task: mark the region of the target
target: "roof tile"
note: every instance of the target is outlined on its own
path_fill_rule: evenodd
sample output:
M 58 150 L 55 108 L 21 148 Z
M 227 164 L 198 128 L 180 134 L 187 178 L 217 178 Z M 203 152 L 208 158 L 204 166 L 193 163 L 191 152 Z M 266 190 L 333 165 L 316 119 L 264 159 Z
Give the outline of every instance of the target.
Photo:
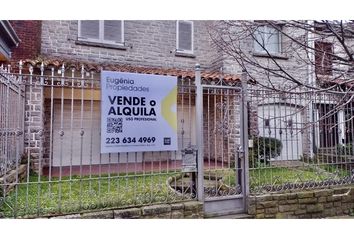
M 114 71 L 129 72 L 150 74 L 165 75 L 175 76 L 185 78 L 195 78 L 195 70 L 185 70 L 173 68 L 165 68 L 149 67 L 135 66 L 124 64 L 101 63 L 85 62 L 75 60 L 57 59 L 43 59 L 39 58 L 37 59 L 28 59 L 22 62 L 25 65 L 30 65 L 38 69 L 43 61 L 45 68 L 53 67 L 58 68 L 64 64 L 65 69 L 71 69 L 73 68 L 80 71 L 83 65 L 86 71 L 92 71 L 99 72 L 102 70 Z M 201 78 L 210 80 L 215 81 L 219 81 L 222 75 L 223 80 L 233 82 L 240 81 L 240 76 L 236 75 L 228 74 L 224 74 L 220 72 L 214 71 L 201 71 Z

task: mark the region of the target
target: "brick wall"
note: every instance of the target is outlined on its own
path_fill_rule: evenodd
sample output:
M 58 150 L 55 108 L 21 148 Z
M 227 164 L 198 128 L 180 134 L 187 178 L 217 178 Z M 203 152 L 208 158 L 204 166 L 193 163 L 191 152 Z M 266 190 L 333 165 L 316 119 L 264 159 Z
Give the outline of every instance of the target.
M 12 20 L 10 22 L 17 34 L 21 41 L 17 48 L 13 49 L 11 62 L 17 62 L 22 59 L 22 60 L 27 59 L 32 59 L 39 55 L 40 51 L 41 41 L 41 21 L 31 20 Z

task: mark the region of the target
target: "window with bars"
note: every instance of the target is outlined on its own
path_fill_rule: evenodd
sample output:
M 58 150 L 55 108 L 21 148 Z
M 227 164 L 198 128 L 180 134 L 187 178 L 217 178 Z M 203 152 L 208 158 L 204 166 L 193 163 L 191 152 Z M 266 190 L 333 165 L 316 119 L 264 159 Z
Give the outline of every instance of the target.
M 86 41 L 90 42 L 99 43 L 103 43 L 119 45 L 124 45 L 124 22 L 120 20 L 80 20 L 79 23 L 78 40 Z
M 177 45 L 176 47 L 178 52 L 193 54 L 193 46 L 194 48 L 193 39 L 193 30 L 194 32 L 193 25 L 193 21 L 177 21 L 177 34 L 176 32 L 177 40 L 176 38 Z
M 315 42 L 315 70 L 316 74 L 325 75 L 332 75 L 333 54 L 333 44 L 328 42 Z
M 281 36 L 280 32 L 276 29 L 270 26 L 265 25 L 263 26 L 259 26 L 254 33 L 254 51 L 257 53 L 265 53 L 269 52 L 271 54 L 281 54 Z

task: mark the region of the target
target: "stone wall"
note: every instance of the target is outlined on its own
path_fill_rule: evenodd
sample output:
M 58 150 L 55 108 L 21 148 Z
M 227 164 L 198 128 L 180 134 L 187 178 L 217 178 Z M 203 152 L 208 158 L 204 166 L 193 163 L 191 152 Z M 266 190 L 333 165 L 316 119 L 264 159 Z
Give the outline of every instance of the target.
M 167 219 L 196 219 L 204 217 L 203 206 L 203 202 L 190 201 L 186 202 L 167 204 L 163 204 L 132 208 L 125 209 L 111 210 L 106 210 L 76 214 L 58 216 L 52 217 L 48 217 L 51 218 L 78 219 L 143 219 L 150 219 L 154 218 Z
M 121 48 L 115 48 L 101 47 L 90 45 L 84 45 L 77 41 L 78 37 L 78 20 L 66 21 L 55 21 L 51 20 L 42 22 L 42 37 L 41 54 L 51 58 L 60 58 L 94 62 L 99 63 L 106 62 L 138 66 L 170 68 L 185 69 L 194 69 L 196 63 L 200 63 L 202 69 L 210 69 L 214 63 L 213 59 L 218 54 L 212 44 L 207 31 L 206 25 L 208 21 L 194 21 L 194 54 L 190 56 L 176 54 L 176 21 L 124 21 L 124 41 L 125 47 Z
M 17 184 L 17 182 L 21 182 L 26 176 L 27 170 L 27 166 L 26 164 L 22 164 L 18 166 L 18 167 L 8 171 L 7 173 L 0 177 L 0 195 L 5 195 L 15 188 Z
M 43 94 L 42 87 L 33 84 L 26 87 L 26 92 L 25 99 L 26 97 L 25 106 L 25 128 L 24 132 L 25 140 L 25 150 L 29 159 L 31 167 L 34 171 L 39 172 L 41 171 L 42 147 L 43 125 Z
M 293 192 L 277 194 L 270 194 L 258 196 L 250 196 L 248 203 L 249 204 L 248 213 L 256 218 L 322 218 L 336 216 L 347 215 L 353 213 L 354 209 L 354 185 L 347 186 L 340 186 L 327 189 L 320 189 L 297 192 Z

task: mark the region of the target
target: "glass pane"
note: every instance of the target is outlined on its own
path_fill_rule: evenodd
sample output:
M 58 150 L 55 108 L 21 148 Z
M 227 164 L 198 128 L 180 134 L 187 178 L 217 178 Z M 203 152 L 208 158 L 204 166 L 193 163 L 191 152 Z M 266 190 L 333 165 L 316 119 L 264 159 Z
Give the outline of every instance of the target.
M 255 39 L 254 42 L 254 48 L 255 52 L 264 52 L 264 48 L 263 50 L 262 46 L 265 46 L 265 42 L 264 35 L 265 35 L 264 30 L 265 32 L 264 26 L 262 26 L 257 28 L 254 34 Z
M 266 29 L 268 29 L 266 33 L 266 46 L 267 50 L 271 53 L 278 53 L 280 52 L 279 45 L 280 45 L 279 40 L 279 31 L 273 28 L 269 27 Z
M 104 21 L 104 40 L 118 42 L 122 42 L 122 36 L 121 21 L 117 20 L 108 20 Z
M 97 20 L 84 20 L 86 21 L 81 21 L 81 28 L 80 37 L 87 38 L 95 39 L 99 39 L 99 21 Z
M 178 49 L 181 50 L 187 50 L 191 51 L 192 49 L 192 24 L 187 22 L 179 22 L 179 30 L 178 37 L 179 35 L 178 44 Z

